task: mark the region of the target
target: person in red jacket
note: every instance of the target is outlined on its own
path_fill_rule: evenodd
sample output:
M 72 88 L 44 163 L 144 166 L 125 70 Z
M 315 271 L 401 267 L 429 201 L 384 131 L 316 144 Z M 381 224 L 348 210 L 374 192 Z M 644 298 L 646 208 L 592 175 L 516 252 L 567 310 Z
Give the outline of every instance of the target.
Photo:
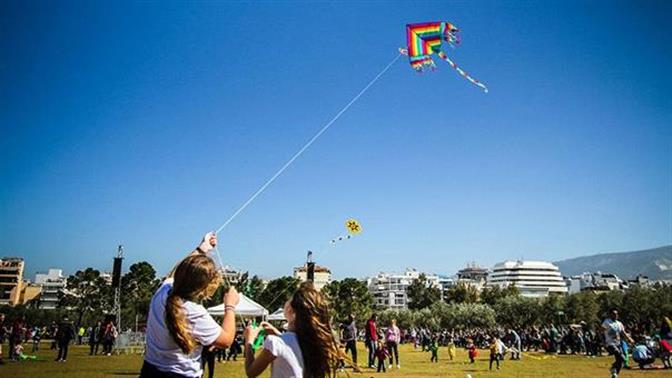
M 367 322 L 365 328 L 365 342 L 368 349 L 368 363 L 370 368 L 375 368 L 375 361 L 378 337 L 376 325 L 376 321 L 377 317 L 375 313 L 373 313 Z

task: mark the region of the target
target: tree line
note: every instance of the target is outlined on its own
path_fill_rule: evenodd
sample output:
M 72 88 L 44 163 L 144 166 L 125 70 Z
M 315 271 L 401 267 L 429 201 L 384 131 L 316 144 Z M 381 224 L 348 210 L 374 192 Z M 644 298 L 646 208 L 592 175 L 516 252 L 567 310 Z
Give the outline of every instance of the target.
M 609 309 L 616 307 L 625 321 L 647 328 L 655 328 L 662 317 L 672 315 L 672 285 L 634 286 L 625 291 L 612 291 L 598 294 L 588 291 L 567 295 L 553 295 L 543 298 L 523 297 L 515 286 L 485 288 L 480 291 L 473 286 L 461 283 L 442 292 L 440 288 L 430 285 L 424 274 L 407 286 L 408 309 L 392 310 L 374 304 L 374 299 L 368 289 L 366 281 L 353 278 L 332 281 L 322 289 L 330 301 L 334 322 L 342 321 L 351 313 L 361 325 L 374 312 L 378 313 L 382 325 L 394 317 L 402 328 L 417 327 L 459 329 L 500 326 L 517 328 L 530 325 L 553 324 L 594 323 L 602 319 Z M 29 324 L 47 325 L 67 314 L 78 325 L 91 325 L 114 311 L 114 290 L 95 268 L 86 268 L 68 277 L 65 290 L 61 293 L 57 309 L 53 310 L 38 309 L 36 301 L 20 306 L 0 308 L 10 319 L 19 314 L 24 315 Z M 137 319 L 140 326 L 145 323 L 152 296 L 160 284 L 160 280 L 151 264 L 145 261 L 132 264 L 127 273 L 122 276 L 120 302 L 123 329 L 134 328 Z M 266 282 L 256 275 L 245 272 L 232 282 L 226 281 L 212 297 L 202 304 L 207 307 L 219 304 L 229 284 L 235 285 L 237 290 L 272 312 L 283 307 L 300 281 L 294 277 L 284 276 Z
M 424 276 L 419 278 L 406 289 L 409 301 L 408 309 L 398 310 L 382 310 L 379 315 L 379 319 L 384 325 L 392 318 L 396 319 L 400 327 L 425 327 L 435 330 L 443 328 L 452 329 L 490 328 L 495 326 L 517 328 L 553 324 L 558 325 L 583 323 L 594 324 L 601 322 L 612 308 L 617 308 L 623 321 L 647 332 L 651 332 L 659 326 L 664 316 L 672 317 L 672 285 L 661 283 L 650 285 L 633 285 L 627 290 L 616 290 L 598 293 L 591 291 L 584 291 L 568 295 L 552 294 L 543 298 L 532 298 L 521 296 L 519 290 L 514 286 L 502 288 L 498 286 L 484 288 L 479 292 L 474 286 L 461 283 L 448 289 L 441 295 L 440 288 L 431 288 Z

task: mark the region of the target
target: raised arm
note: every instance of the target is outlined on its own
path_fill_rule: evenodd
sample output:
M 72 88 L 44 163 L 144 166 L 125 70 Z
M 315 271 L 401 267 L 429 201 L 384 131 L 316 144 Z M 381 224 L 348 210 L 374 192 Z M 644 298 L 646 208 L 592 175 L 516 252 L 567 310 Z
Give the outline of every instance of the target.
M 219 348 L 228 348 L 232 343 L 236 335 L 235 312 L 235 308 L 239 301 L 239 295 L 234 286 L 230 286 L 229 289 L 224 298 L 225 311 L 221 327 L 223 327 L 218 337 L 213 344 L 214 345 Z
M 216 247 L 217 241 L 216 234 L 213 232 L 209 232 L 204 235 L 202 240 L 198 246 L 180 261 L 178 261 L 165 278 L 172 278 L 177 267 L 184 258 L 186 258 L 198 254 L 202 254 L 206 255 Z

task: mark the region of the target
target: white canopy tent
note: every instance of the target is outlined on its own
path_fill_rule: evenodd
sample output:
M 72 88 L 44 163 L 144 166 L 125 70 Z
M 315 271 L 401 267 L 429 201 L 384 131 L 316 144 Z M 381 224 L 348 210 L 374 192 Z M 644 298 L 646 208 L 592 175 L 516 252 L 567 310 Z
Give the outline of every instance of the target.
M 245 317 L 255 317 L 259 316 L 265 319 L 269 314 L 268 310 L 259 304 L 242 294 L 238 294 L 240 299 L 238 304 L 235 310 L 236 314 Z M 210 315 L 215 316 L 224 316 L 225 304 L 221 304 L 216 306 L 208 308 L 207 310 Z
M 271 321 L 286 321 L 286 319 L 284 315 L 284 310 L 281 308 L 280 308 L 268 316 L 268 320 Z

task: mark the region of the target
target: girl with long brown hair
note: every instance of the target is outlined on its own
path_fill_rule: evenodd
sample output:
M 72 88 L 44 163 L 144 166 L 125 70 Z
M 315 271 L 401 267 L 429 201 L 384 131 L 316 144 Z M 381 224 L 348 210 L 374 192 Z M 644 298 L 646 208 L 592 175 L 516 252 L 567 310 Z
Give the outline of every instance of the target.
M 214 233 L 208 233 L 197 248 L 179 263 L 153 296 L 147 321 L 146 352 L 140 378 L 167 377 L 202 377 L 202 370 L 200 360 L 203 346 L 229 347 L 235 335 L 235 308 L 240 298 L 235 288 L 230 287 L 224 298 L 225 312 L 222 324 L 217 323 L 200 303 L 214 294 L 221 283 L 221 277 L 208 253 L 216 246 L 216 237 Z
M 339 349 L 331 329 L 329 308 L 328 303 L 322 294 L 314 288 L 313 284 L 309 282 L 303 282 L 284 306 L 284 314 L 288 324 L 288 332 L 281 333 L 274 327 L 268 323 L 264 322 L 257 328 L 249 326 L 244 330 L 245 350 L 245 364 L 247 377 L 257 377 L 271 364 L 271 378 L 321 378 L 334 375 L 339 359 L 343 358 L 343 354 Z M 261 351 L 256 357 L 251 345 L 255 340 L 262 327 L 268 335 Z

